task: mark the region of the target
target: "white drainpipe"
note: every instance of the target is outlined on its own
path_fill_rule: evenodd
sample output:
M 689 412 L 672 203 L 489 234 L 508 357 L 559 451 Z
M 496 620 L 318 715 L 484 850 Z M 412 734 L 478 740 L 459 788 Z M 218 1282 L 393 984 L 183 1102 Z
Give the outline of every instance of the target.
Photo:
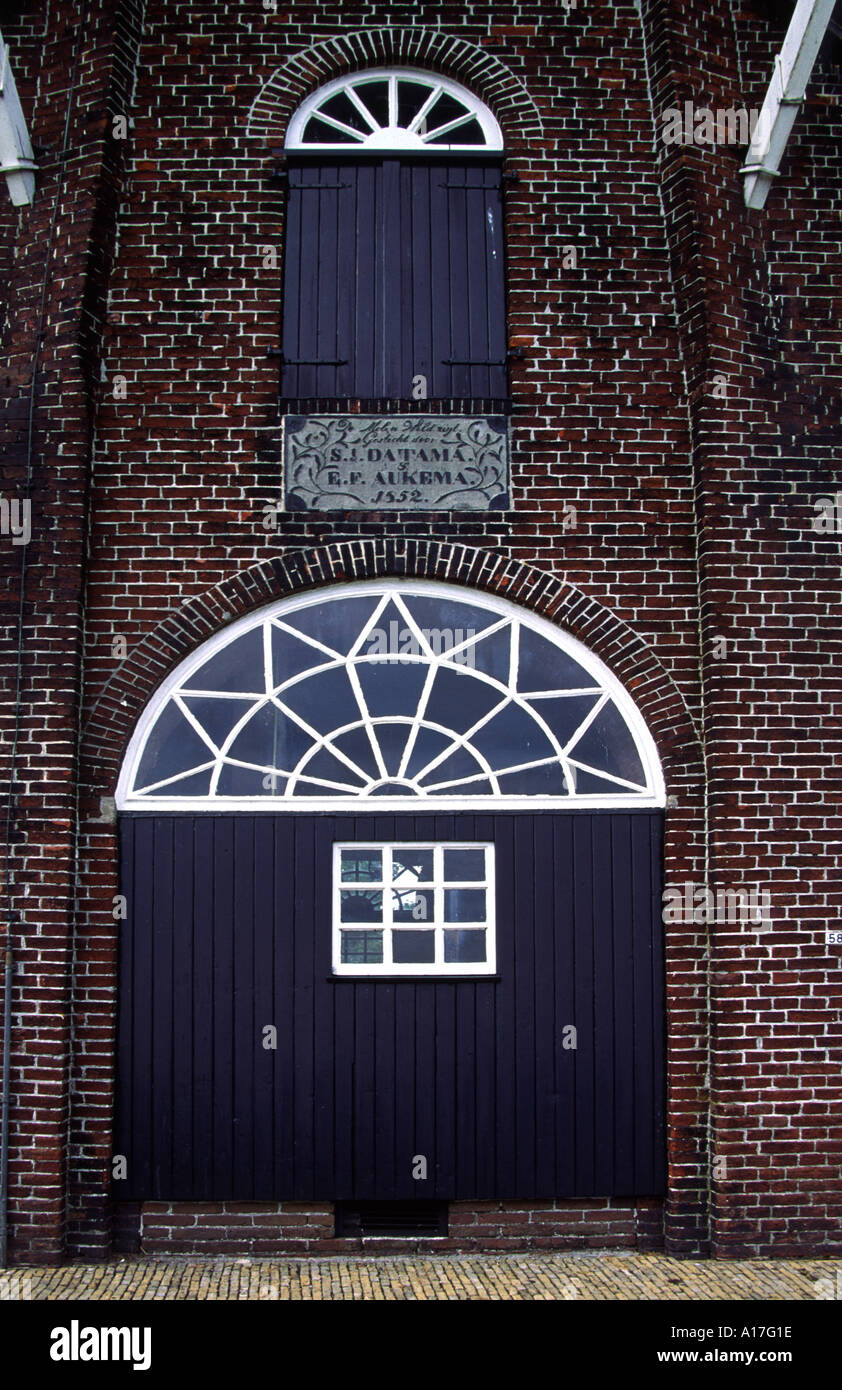
M 763 208 L 773 180 L 778 174 L 780 162 L 805 93 L 818 51 L 833 12 L 835 0 L 798 0 L 780 53 L 776 55 L 774 71 L 743 167 L 745 205 L 753 209 Z
M 18 207 L 33 202 L 36 166 L 26 124 L 8 59 L 8 49 L 0 35 L 0 171 L 5 175 L 12 203 Z

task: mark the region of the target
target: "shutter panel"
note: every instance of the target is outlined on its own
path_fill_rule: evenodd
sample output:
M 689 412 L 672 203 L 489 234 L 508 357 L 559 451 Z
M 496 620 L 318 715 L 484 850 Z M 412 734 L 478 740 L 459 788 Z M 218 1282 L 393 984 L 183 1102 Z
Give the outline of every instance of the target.
M 502 222 L 501 168 L 467 162 L 443 167 L 438 181 L 441 186 L 439 236 L 446 233 L 448 302 L 440 311 L 449 332 L 449 350 L 442 352 L 443 342 L 438 337 L 436 343 L 439 371 L 435 394 L 456 397 L 501 397 L 507 394 L 505 291 Z
M 501 171 L 499 165 L 408 160 L 402 162 L 400 202 L 388 224 L 396 229 L 386 241 L 385 253 L 402 262 L 388 274 L 401 308 L 401 328 L 385 358 L 392 367 L 392 377 L 386 376 L 384 395 L 407 398 L 415 375 L 425 375 L 430 398 L 503 397 L 507 395 L 505 287 L 503 243 Z
M 456 163 L 394 157 L 356 163 L 312 163 L 291 168 L 284 281 L 282 396 L 289 398 L 409 399 L 415 376 L 426 376 L 429 398 L 504 397 L 507 393 L 505 297 L 500 166 L 467 161 Z
M 291 167 L 287 208 L 282 339 L 283 358 L 281 392 L 284 398 L 328 398 L 354 392 L 346 389 L 350 378 L 353 336 L 349 321 L 353 322 L 355 275 L 353 234 L 357 217 L 357 167 L 315 163 Z

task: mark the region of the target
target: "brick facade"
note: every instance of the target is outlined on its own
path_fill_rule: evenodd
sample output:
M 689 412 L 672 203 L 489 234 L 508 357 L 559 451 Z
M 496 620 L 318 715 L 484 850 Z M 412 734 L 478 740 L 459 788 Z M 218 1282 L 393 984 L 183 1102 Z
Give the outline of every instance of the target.
M 4 337 L 10 405 L 4 426 L 3 495 L 32 498 L 32 541 L 21 547 L 1 539 L 11 685 L 16 684 L 18 607 L 23 584 L 20 717 L 6 882 L 15 965 L 12 1061 L 11 1252 L 16 1261 L 101 1256 L 131 1235 L 133 1216 L 110 1198 L 117 887 L 113 798 L 119 764 L 139 713 L 167 671 L 210 634 L 275 597 L 347 579 L 406 573 L 501 593 L 557 622 L 597 652 L 632 692 L 655 738 L 667 778 L 666 882 L 768 887 L 774 924 L 767 934 L 689 923 L 667 927 L 669 1186 L 663 1215 L 666 1249 L 677 1254 L 841 1252 L 840 957 L 824 936 L 839 920 L 839 663 L 840 533 L 815 532 L 815 500 L 840 491 L 839 59 L 825 48 L 765 212 L 743 209 L 739 146 L 664 145 L 661 117 L 674 106 L 759 107 L 787 19 L 769 5 L 642 0 L 641 4 L 412 4 L 191 4 L 92 0 L 3 22 L 40 167 L 34 207 L 2 205 Z M 393 62 L 440 70 L 476 90 L 499 118 L 516 182 L 506 188 L 509 342 L 525 352 L 511 367 L 513 446 L 512 511 L 483 514 L 280 514 L 277 531 L 264 528 L 264 506 L 279 499 L 280 422 L 275 364 L 282 270 L 265 268 L 265 246 L 283 247 L 283 197 L 269 179 L 291 110 L 313 88 L 346 71 Z M 651 1209 L 617 1201 L 582 1209 L 452 1204 L 452 1248 L 540 1240 L 622 1244 L 659 1239 Z M 329 1210 L 217 1205 L 210 1215 L 146 1204 L 144 1249 L 235 1248 L 294 1241 L 303 1216 L 314 1248 L 326 1249 Z M 14 740 L 14 713 L 5 708 L 4 745 Z
M 608 1199 L 588 1202 L 539 1201 L 524 1203 L 515 1201 L 455 1202 L 449 1204 L 448 1236 L 401 1238 L 394 1236 L 334 1237 L 335 1219 L 332 1203 L 256 1203 L 236 1202 L 115 1204 L 113 1229 L 114 1249 L 122 1253 L 175 1256 L 223 1253 L 309 1255 L 360 1253 L 446 1252 L 630 1248 L 649 1251 L 663 1248 L 663 1204 Z

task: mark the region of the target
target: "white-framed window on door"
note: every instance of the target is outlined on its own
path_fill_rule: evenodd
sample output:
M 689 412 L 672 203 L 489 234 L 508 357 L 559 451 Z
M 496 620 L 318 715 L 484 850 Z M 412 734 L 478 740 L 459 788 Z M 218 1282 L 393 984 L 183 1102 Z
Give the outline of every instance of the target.
M 456 841 L 443 843 L 339 842 L 334 845 L 333 882 L 333 972 L 338 975 L 493 975 L 495 968 L 495 907 L 494 844 Z

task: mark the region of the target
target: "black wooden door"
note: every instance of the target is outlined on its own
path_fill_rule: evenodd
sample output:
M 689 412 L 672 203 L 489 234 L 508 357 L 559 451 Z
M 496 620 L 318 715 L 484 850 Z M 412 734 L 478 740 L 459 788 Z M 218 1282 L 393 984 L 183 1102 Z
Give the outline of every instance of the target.
M 125 1197 L 168 1199 L 526 1198 L 655 1195 L 664 1188 L 664 1049 L 661 920 L 661 814 L 638 813 L 376 816 L 280 815 L 124 815 L 121 820 L 122 880 L 129 907 L 120 948 L 119 1084 L 115 1150 L 128 1158 L 128 1179 L 117 1188 Z M 494 841 L 496 849 L 498 977 L 457 980 L 332 978 L 331 974 L 331 868 L 333 841 L 450 841 Z M 411 1176 L 416 1155 L 427 1158 L 427 1181 Z
M 282 395 L 288 398 L 411 398 L 414 378 L 424 376 L 429 398 L 502 398 L 507 395 L 506 338 L 501 170 L 498 163 L 390 157 L 357 162 L 313 160 L 290 168 L 284 267 Z

